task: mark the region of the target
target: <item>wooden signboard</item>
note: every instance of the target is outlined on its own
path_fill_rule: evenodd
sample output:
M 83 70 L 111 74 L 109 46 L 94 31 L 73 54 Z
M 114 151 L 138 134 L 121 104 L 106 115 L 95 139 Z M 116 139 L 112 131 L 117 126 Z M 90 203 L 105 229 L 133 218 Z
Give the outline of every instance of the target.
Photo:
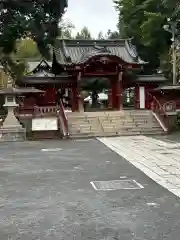
M 32 131 L 57 131 L 58 129 L 58 123 L 57 118 L 53 117 L 55 118 L 50 117 L 52 118 L 36 118 L 32 119 Z

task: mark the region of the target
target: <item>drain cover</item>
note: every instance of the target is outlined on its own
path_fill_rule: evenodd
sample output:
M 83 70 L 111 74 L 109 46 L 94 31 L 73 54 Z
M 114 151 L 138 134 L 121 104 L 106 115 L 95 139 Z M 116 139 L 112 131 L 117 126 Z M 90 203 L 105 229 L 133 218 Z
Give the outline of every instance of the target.
M 145 188 L 135 180 L 113 180 L 111 181 L 94 181 L 90 182 L 94 189 L 97 190 L 107 191 L 114 190 L 125 190 L 136 189 L 140 189 Z
M 63 150 L 60 148 L 50 148 L 48 149 L 41 149 L 41 151 L 46 152 L 55 152 Z

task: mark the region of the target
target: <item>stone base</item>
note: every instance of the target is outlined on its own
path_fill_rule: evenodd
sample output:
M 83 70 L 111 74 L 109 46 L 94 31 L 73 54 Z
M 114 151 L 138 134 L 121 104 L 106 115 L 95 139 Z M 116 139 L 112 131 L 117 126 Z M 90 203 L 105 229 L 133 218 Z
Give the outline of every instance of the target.
M 0 130 L 0 141 L 25 141 L 26 139 L 26 129 L 24 128 L 11 127 L 7 128 L 2 127 Z

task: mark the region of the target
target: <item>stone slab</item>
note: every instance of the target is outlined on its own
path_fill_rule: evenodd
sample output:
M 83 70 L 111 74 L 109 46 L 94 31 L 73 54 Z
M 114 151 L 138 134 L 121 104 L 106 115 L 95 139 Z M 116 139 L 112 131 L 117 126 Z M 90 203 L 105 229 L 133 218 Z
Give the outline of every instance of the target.
M 180 144 L 178 143 L 168 142 L 144 136 L 130 136 L 128 137 L 106 138 L 100 138 L 99 140 L 114 151 L 125 158 L 128 161 L 143 172 L 149 177 L 162 186 L 166 188 L 173 193 L 179 197 L 180 197 L 180 177 L 179 179 L 180 173 Z
M 25 141 L 26 139 L 26 129 L 24 128 L 13 127 L 11 128 L 1 128 L 0 131 L 0 141 L 5 141 L 9 142 L 14 141 Z

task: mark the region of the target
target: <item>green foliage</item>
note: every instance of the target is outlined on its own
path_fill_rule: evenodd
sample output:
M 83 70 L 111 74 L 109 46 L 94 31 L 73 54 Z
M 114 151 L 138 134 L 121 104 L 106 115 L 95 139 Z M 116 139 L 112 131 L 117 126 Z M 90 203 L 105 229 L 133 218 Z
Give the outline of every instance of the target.
M 12 82 L 14 84 L 20 80 L 23 76 L 26 71 L 27 67 L 26 63 L 22 60 L 17 61 L 14 55 L 15 54 L 6 54 L 2 52 L 1 51 L 1 56 L 0 61 L 3 67 L 3 69 L 4 71 Z
M 67 21 L 63 20 L 65 21 L 61 21 L 59 30 L 58 31 L 58 36 L 60 36 L 62 38 L 69 39 L 73 39 L 72 31 L 75 29 L 75 26 L 70 22 L 66 20 Z
M 15 54 L 17 59 L 31 58 L 32 59 L 36 58 L 40 58 L 40 54 L 38 49 L 37 46 L 36 42 L 34 41 L 30 38 L 26 38 L 24 39 L 18 40 L 17 43 L 16 50 L 16 54 Z
M 82 29 L 79 33 L 78 31 L 75 38 L 80 40 L 81 39 L 89 40 L 92 39 L 91 34 L 88 28 L 86 27 L 82 28 Z
M 58 33 L 58 23 L 64 13 L 64 9 L 67 5 L 67 0 L 31 0 L 27 1 L 21 0 L 5 0 L 1 1 L 0 8 L 1 13 L 0 16 L 0 33 L 1 31 L 0 40 L 0 46 L 3 52 L 7 54 L 15 50 L 16 40 L 28 36 L 32 38 L 37 44 L 38 48 L 42 55 L 48 56 L 48 45 L 53 43 L 54 39 Z
M 86 82 L 85 80 L 82 86 L 83 90 L 89 91 L 93 91 L 102 92 L 103 90 L 108 88 L 109 86 L 109 80 L 108 82 L 106 78 L 88 78 L 90 79 L 86 79 Z
M 176 124 L 177 129 L 179 129 L 180 131 L 180 112 L 177 113 L 177 119 L 176 117 L 177 122 L 177 126 Z
M 117 11 L 119 15 L 118 27 L 121 37 L 133 38 L 133 41 L 136 46 L 139 53 L 142 59 L 150 63 L 147 69 L 148 72 L 152 72 L 159 67 L 160 63 L 161 56 L 168 50 L 171 43 L 170 39 L 172 35 L 163 30 L 163 26 L 166 22 L 166 20 L 170 13 L 168 8 L 162 1 L 152 0 L 116 0 L 115 3 Z
M 104 34 L 103 36 L 103 32 L 99 32 L 97 39 L 101 40 L 105 39 Z
M 17 81 L 21 78 L 25 71 L 26 67 L 25 63 L 21 58 L 31 57 L 35 57 L 40 54 L 48 59 L 50 56 L 49 49 L 49 45 L 53 43 L 54 40 L 58 34 L 58 24 L 64 12 L 65 7 L 67 7 L 67 0 L 30 0 L 26 1 L 22 0 L 5 0 L 1 1 L 0 8 L 0 47 L 1 51 L 0 62 L 3 67 L 5 72 L 9 75 L 13 82 Z M 17 62 L 17 58 L 19 59 Z
M 108 31 L 105 38 L 108 39 L 116 39 L 120 38 L 119 32 L 115 31 L 108 30 Z

